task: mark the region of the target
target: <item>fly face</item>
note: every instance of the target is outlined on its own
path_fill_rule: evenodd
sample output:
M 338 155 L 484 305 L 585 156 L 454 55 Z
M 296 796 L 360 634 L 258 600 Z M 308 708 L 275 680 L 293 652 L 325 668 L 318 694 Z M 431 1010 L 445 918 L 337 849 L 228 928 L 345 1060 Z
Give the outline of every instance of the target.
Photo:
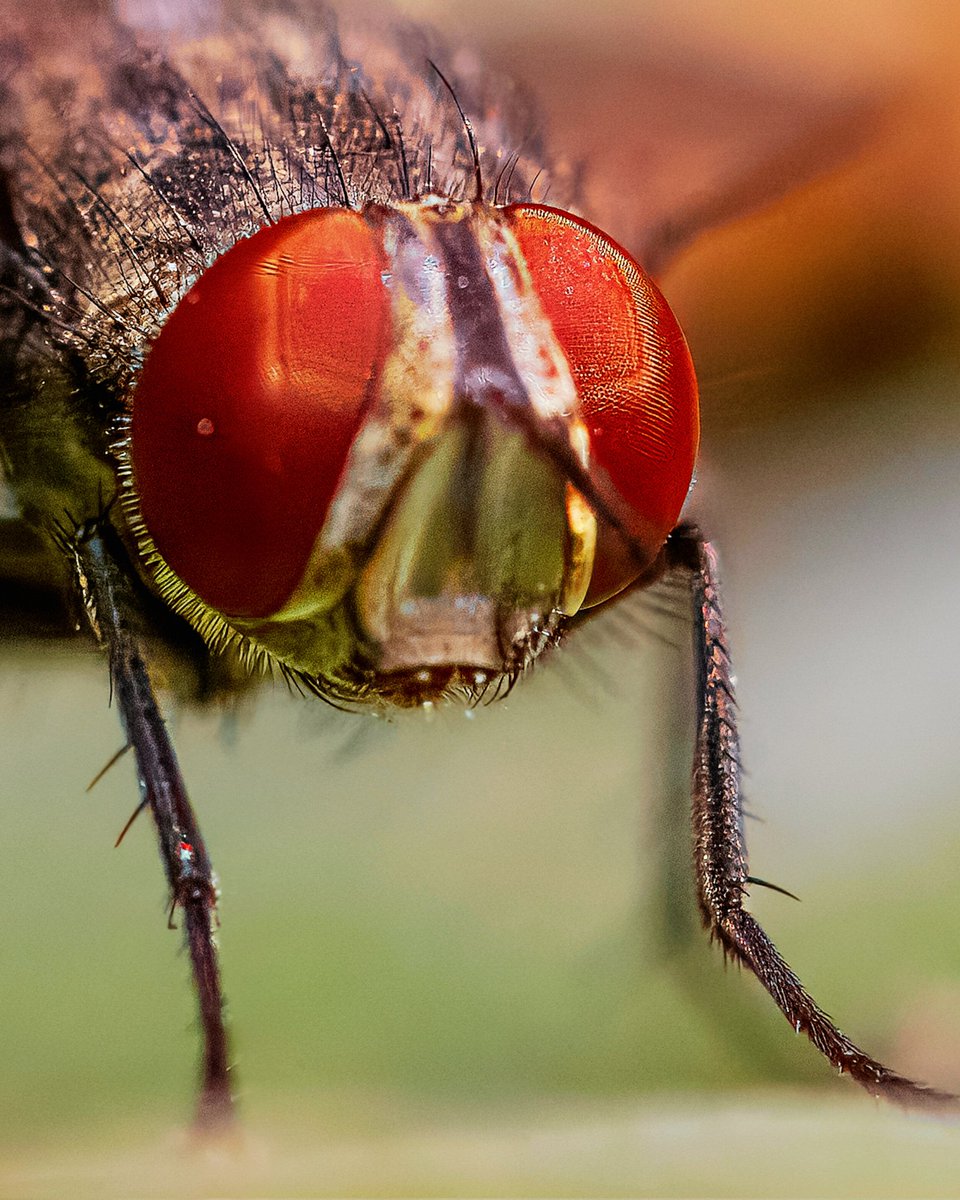
M 689 488 L 697 437 L 696 386 L 685 341 L 664 300 L 636 264 L 599 231 L 558 211 L 530 204 L 503 209 L 433 196 L 392 206 L 315 210 L 280 221 L 233 247 L 187 293 L 153 345 L 133 394 L 123 470 L 126 507 L 142 553 L 162 593 L 210 639 L 243 638 L 327 696 L 413 704 L 455 692 L 472 698 L 518 673 L 548 645 L 564 618 L 622 588 L 655 561 Z M 616 437 L 626 418 L 634 434 L 626 446 Z
M 50 539 L 109 657 L 113 690 L 141 783 L 140 803 L 155 819 L 173 915 L 180 914 L 196 984 L 203 1032 L 200 1120 L 228 1121 L 233 1097 L 214 934 L 217 891 L 210 860 L 151 683 L 151 649 L 159 639 L 214 665 L 221 650 L 238 649 L 240 662 L 277 661 L 290 676 L 336 702 L 425 703 L 449 694 L 471 699 L 516 677 L 580 612 L 669 571 L 687 598 L 699 687 L 693 779 L 694 868 L 702 922 L 729 954 L 755 974 L 795 1029 L 872 1093 L 906 1103 L 953 1103 L 887 1069 L 844 1036 L 802 987 L 745 904 L 750 884 L 740 802 L 739 743 L 715 552 L 693 527 L 675 525 L 690 483 L 698 435 L 695 379 L 683 336 L 663 298 L 633 256 L 577 214 L 571 176 L 514 130 L 477 75 L 464 74 L 468 109 L 486 114 L 476 142 L 409 33 L 368 42 L 370 77 L 348 52 L 327 10 L 280 5 L 195 37 L 168 31 L 152 44 L 112 20 L 95 20 L 66 45 L 62 25 L 37 37 L 18 13 L 5 49 L 1 204 L 5 502 Z M 728 194 L 670 228 L 663 213 L 644 227 L 640 256 L 662 264 L 685 235 L 731 209 Z M 518 203 L 502 204 L 494 164 L 508 151 Z M 538 171 L 551 168 L 563 208 L 534 200 Z

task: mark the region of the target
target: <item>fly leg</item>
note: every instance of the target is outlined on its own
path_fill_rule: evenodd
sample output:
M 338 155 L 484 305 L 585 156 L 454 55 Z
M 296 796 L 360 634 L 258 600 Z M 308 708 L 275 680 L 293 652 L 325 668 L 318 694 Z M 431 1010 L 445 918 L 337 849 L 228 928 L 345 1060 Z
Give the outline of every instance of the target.
M 717 561 L 714 547 L 691 525 L 676 528 L 667 544 L 668 565 L 689 572 L 694 622 L 694 647 L 698 680 L 698 707 L 693 781 L 692 818 L 697 899 L 703 924 L 729 957 L 751 970 L 798 1033 L 802 1031 L 827 1059 L 872 1094 L 905 1106 L 954 1106 L 959 1098 L 924 1087 L 886 1068 L 849 1040 L 810 996 L 753 915 L 744 906 L 750 885 L 741 804 L 739 744 L 732 674 L 718 584 Z
M 171 919 L 176 908 L 182 909 L 185 937 L 198 996 L 203 1042 L 202 1078 L 196 1122 L 202 1130 L 225 1126 L 234 1118 L 229 1075 L 228 1048 L 214 928 L 217 894 L 211 863 L 154 693 L 136 627 L 137 603 L 124 547 L 105 516 L 69 532 L 60 529 L 59 538 L 71 555 L 88 619 L 98 640 L 108 650 L 112 688 L 128 743 L 135 755 L 140 786 L 140 809 L 151 808 L 171 897 Z

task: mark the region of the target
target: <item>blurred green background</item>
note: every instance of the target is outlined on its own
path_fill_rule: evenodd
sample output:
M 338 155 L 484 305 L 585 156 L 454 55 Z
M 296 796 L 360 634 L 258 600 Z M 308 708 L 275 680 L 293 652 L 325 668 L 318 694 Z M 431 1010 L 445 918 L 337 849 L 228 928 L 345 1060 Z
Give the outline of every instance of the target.
M 946 1196 L 960 1194 L 960 1134 L 955 1127 L 878 1108 L 797 1040 L 751 979 L 725 969 L 690 920 L 686 833 L 691 707 L 687 629 L 640 596 L 592 622 L 505 702 L 474 714 L 408 715 L 392 724 L 343 715 L 276 690 L 232 722 L 184 712 L 174 719 L 178 749 L 223 885 L 222 950 L 246 1132 L 240 1149 L 200 1153 L 181 1132 L 191 1109 L 195 1039 L 186 963 L 164 921 L 165 896 L 149 821 L 139 821 L 120 850 L 110 848 L 135 799 L 132 765 L 122 762 L 87 797 L 82 789 L 120 742 L 100 658 L 86 648 L 5 646 L 0 655 L 0 771 L 6 811 L 1 997 L 0 1196 L 422 1194 Z M 720 543 L 742 708 L 753 871 L 802 895 L 803 904 L 760 892 L 751 904 L 808 986 L 850 1034 L 898 1068 L 945 1087 L 960 1087 L 960 825 L 957 814 L 956 598 L 960 588 L 960 386 L 956 33 L 931 6 L 899 4 L 740 6 L 726 17 L 702 4 L 596 6 L 587 25 L 564 4 L 455 11 L 424 0 L 406 6 L 521 74 L 543 95 L 556 141 L 615 189 L 626 229 L 643 166 L 630 157 L 632 63 L 656 36 L 674 53 L 738 55 L 756 69 L 892 80 L 898 98 L 872 144 L 852 162 L 773 209 L 712 235 L 684 256 L 664 281 L 698 360 L 704 395 L 703 456 L 693 511 Z

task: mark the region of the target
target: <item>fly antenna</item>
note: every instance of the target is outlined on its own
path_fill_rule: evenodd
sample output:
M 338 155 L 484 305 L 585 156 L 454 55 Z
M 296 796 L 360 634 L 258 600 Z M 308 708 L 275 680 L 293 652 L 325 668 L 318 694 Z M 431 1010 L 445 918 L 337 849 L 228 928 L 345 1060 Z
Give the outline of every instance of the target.
M 479 203 L 483 201 L 483 187 L 479 153 L 472 123 L 466 115 L 453 87 L 437 65 L 431 58 L 428 62 L 448 91 L 456 107 L 467 135 L 473 160 L 475 187 L 474 202 Z

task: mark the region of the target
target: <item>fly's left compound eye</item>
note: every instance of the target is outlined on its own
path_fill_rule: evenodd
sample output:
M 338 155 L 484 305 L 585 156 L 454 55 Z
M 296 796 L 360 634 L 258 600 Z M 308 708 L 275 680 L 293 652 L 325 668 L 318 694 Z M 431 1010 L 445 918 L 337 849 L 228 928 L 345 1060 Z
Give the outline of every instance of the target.
M 389 326 L 382 246 L 358 213 L 332 208 L 285 218 L 239 243 L 215 262 L 179 303 L 150 350 L 132 404 L 130 452 L 139 511 L 150 537 L 169 566 L 207 605 L 230 617 L 259 618 L 280 611 L 300 580 L 334 496 L 381 364 Z
M 541 205 L 523 204 L 508 207 L 503 211 L 520 246 L 536 291 L 570 367 L 590 437 L 591 463 L 601 490 L 608 482 L 626 505 L 625 522 L 636 543 L 654 559 L 678 518 L 692 478 L 699 433 L 696 378 L 680 326 L 658 289 L 629 254 L 596 228 L 566 212 Z M 620 537 L 601 523 L 592 578 L 584 605 L 596 604 L 625 588 L 642 570 Z

